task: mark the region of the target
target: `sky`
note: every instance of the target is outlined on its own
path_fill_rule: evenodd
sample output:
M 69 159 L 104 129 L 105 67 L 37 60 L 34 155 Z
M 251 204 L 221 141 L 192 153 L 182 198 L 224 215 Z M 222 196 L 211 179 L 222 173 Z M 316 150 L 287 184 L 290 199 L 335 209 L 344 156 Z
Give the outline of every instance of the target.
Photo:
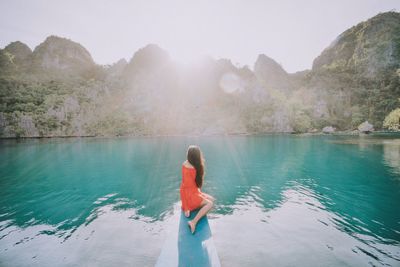
M 229 58 L 235 65 L 242 66 L 247 65 L 252 68 L 259 54 L 264 54 L 276 60 L 289 73 L 311 68 L 313 60 L 341 33 L 352 26 L 379 13 L 394 10 L 400 13 L 400 0 L 292 0 L 269 1 L 245 0 L 206 0 L 200 1 L 182 0 L 154 1 L 92 0 L 88 1 L 76 0 L 61 1 L 57 0 L 0 0 L 0 47 L 3 48 L 12 41 L 22 41 L 33 49 L 51 35 L 65 37 L 81 44 L 87 49 L 98 64 L 112 64 L 122 58 L 130 60 L 136 51 L 150 43 L 156 44 L 167 51 L 174 60 L 184 63 L 190 63 L 203 56 L 208 55 L 214 58 Z

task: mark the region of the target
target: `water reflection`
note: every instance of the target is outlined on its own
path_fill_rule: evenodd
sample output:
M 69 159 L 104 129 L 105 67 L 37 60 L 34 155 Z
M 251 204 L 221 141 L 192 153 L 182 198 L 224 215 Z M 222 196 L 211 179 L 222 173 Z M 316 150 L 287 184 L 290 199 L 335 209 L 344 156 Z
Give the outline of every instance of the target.
M 383 143 L 383 153 L 384 163 L 388 165 L 388 166 L 392 168 L 393 172 L 400 175 L 400 140 L 395 140 L 393 141 L 387 141 Z
M 275 208 L 268 210 L 263 209 L 263 205 L 249 192 L 248 196 L 242 199 L 247 199 L 246 203 L 238 201 L 235 205 L 233 214 L 217 216 L 218 220 L 212 221 L 212 229 L 215 234 L 214 239 L 224 266 L 262 266 L 267 262 L 272 266 L 288 265 L 293 266 L 321 266 L 321 264 L 331 266 L 341 266 L 345 265 L 354 266 L 378 265 L 397 266 L 400 260 L 399 243 L 393 239 L 391 243 L 381 241 L 379 237 L 372 234 L 359 234 L 367 230 L 361 221 L 357 226 L 350 218 L 345 215 L 331 211 L 320 201 L 326 197 L 317 193 L 309 188 L 298 184 L 290 186 L 281 192 L 282 200 Z M 349 224 L 354 226 L 349 228 Z M 236 251 L 232 255 L 231 251 Z
M 216 207 L 208 217 L 222 266 L 265 266 L 266 261 L 270 266 L 344 266 L 387 265 L 395 266 L 400 264 L 400 209 L 396 203 L 400 203 L 399 148 L 397 139 L 367 137 L 363 139 L 331 136 L 276 136 L 184 138 L 102 139 L 71 140 L 10 143 L 0 148 L 0 262 L 12 266 L 26 266 L 34 264 L 41 266 L 90 265 L 121 265 L 154 266 L 165 238 L 172 233 L 178 238 L 180 164 L 183 160 L 187 145 L 195 143 L 202 147 L 207 162 L 205 191 L 217 197 Z
M 19 227 L 13 223 L 1 233 L 7 232 L 0 241 L 0 257 L 2 262 L 7 262 L 7 266 L 27 266 L 31 265 L 44 266 L 74 266 L 78 265 L 85 266 L 143 266 L 154 265 L 161 247 L 162 242 L 165 238 L 165 227 L 175 223 L 167 218 L 164 222 L 156 221 L 152 218 L 141 215 L 137 209 L 133 208 L 123 209 L 117 204 L 107 204 L 98 207 L 91 212 L 85 223 L 67 230 L 61 230 L 59 225 L 54 225 L 40 223 L 25 227 Z
M 121 208 L 135 208 L 140 214 L 153 220 L 162 220 L 168 210 L 172 209 L 170 203 L 176 201 L 176 196 L 172 194 L 165 194 L 167 190 L 174 192 L 178 186 L 178 180 L 179 170 L 175 169 L 168 159 L 177 162 L 180 154 L 172 152 L 173 142 L 164 142 L 160 140 L 144 140 L 133 142 L 125 140 L 101 140 L 97 142 L 82 140 L 75 142 L 67 140 L 63 142 L 35 143 L 27 146 L 15 144 L 1 147 L 0 154 L 2 165 L 0 172 L 0 184 L 2 196 L 0 200 L 0 217 L 3 222 L 8 221 L 2 227 L 12 224 L 23 228 L 44 223 L 54 226 L 58 235 L 67 238 L 78 228 L 95 220 L 101 207 L 111 204 Z M 161 187 L 158 182 L 161 172 L 163 178 Z M 165 202 L 158 199 L 159 195 L 165 195 Z M 149 167 L 149 163 L 158 165 L 156 169 Z

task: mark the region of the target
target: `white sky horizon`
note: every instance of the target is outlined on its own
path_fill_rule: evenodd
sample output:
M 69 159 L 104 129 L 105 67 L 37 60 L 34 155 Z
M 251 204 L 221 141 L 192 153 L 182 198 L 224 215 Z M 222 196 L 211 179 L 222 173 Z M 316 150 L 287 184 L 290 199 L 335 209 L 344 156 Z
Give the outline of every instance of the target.
M 90 53 L 97 64 L 112 64 L 124 57 L 128 62 L 137 50 L 151 43 L 156 44 L 169 53 L 172 59 L 183 63 L 192 61 L 207 54 L 215 59 L 224 58 L 230 59 L 234 65 L 245 66 L 252 68 L 259 54 L 264 54 L 278 62 L 289 73 L 310 69 L 313 61 L 338 35 L 349 28 L 382 12 L 393 10 L 400 12 L 400 1 L 388 0 L 340 0 L 328 2 L 315 0 L 301 1 L 246 1 L 242 0 L 196 1 L 173 0 L 169 1 L 133 1 L 121 0 L 112 2 L 104 0 L 77 1 L 79 0 L 63 1 L 34 0 L 30 1 L 16 0 L 12 1 L 0 0 L 0 8 L 2 12 L 0 19 L 0 47 L 3 48 L 11 42 L 20 41 L 28 45 L 32 50 L 49 36 L 54 35 L 67 38 L 84 46 Z

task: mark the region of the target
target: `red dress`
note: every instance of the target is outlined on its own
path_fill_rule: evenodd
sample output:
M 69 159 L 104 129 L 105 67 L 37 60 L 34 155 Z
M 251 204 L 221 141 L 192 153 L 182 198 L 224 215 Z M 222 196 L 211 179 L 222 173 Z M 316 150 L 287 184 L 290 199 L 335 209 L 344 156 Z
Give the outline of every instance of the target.
M 201 190 L 197 186 L 195 182 L 196 173 L 196 169 L 187 167 L 184 165 L 182 165 L 182 180 L 180 188 L 180 194 L 182 205 L 182 210 L 186 211 L 187 210 L 191 211 L 196 209 L 200 207 L 202 202 L 204 198 L 203 198 Z

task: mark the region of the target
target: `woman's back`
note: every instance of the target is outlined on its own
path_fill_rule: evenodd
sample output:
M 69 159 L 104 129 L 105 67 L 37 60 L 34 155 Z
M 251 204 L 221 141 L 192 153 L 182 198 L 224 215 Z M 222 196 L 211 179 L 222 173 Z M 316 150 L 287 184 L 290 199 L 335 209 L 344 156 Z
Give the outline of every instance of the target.
M 192 233 L 194 233 L 198 220 L 206 214 L 212 207 L 214 198 L 209 195 L 202 193 L 200 189 L 203 185 L 204 169 L 204 159 L 201 152 L 200 147 L 192 145 L 188 147 L 187 155 L 187 159 L 182 165 L 182 180 L 180 188 L 180 193 L 182 205 L 182 209 L 184 212 L 186 217 L 190 217 L 190 212 L 196 209 L 200 209 L 192 221 L 188 221 L 188 225 L 190 228 Z
M 196 173 L 196 169 L 192 167 L 189 167 L 186 163 L 182 164 L 182 177 L 181 188 L 193 188 L 197 190 L 197 186 L 195 181 Z

